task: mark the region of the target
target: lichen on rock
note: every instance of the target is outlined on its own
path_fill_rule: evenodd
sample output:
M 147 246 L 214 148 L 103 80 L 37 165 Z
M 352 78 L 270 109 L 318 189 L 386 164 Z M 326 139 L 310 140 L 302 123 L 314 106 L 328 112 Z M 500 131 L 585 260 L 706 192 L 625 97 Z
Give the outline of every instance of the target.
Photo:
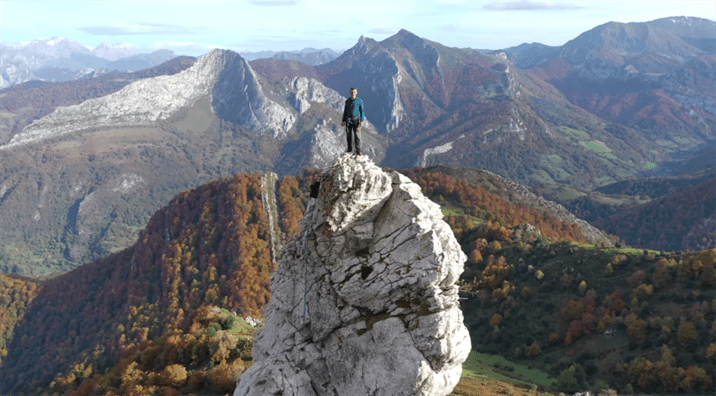
M 462 366 L 472 346 L 458 303 L 458 288 L 455 284 L 466 260 L 450 228 L 443 220 L 439 206 L 422 195 L 419 186 L 397 172 L 385 173 L 364 156 L 354 157 L 346 153 L 328 170 L 321 175 L 318 197 L 311 200 L 301 224 L 301 230 L 286 246 L 280 256 L 278 266 L 271 279 L 272 299 L 263 312 L 267 323 L 256 335 L 253 349 L 254 365 L 240 377 L 234 396 L 266 395 L 448 395 L 459 380 Z

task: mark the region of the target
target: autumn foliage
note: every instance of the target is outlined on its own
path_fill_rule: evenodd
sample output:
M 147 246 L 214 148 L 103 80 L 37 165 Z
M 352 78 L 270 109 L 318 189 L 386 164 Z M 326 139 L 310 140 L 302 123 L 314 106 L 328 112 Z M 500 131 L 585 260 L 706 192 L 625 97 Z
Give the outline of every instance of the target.
M 24 315 L 27 309 L 39 291 L 38 282 L 7 275 L 0 273 L 0 364 L 8 353 L 7 348 L 9 342 L 12 338 L 14 328 L 17 323 Z
M 268 217 L 262 204 L 260 175 L 238 175 L 233 178 L 218 180 L 176 196 L 169 205 L 154 215 L 134 246 L 104 259 L 81 266 L 70 273 L 48 281 L 37 295 L 9 346 L 11 361 L 4 369 L 4 383 L 14 383 L 17 389 L 26 389 L 33 381 L 40 385 L 49 383 L 56 373 L 61 373 L 69 384 L 76 384 L 93 373 L 102 373 L 112 368 L 113 362 L 130 351 L 144 346 L 179 329 L 189 332 L 194 314 L 206 306 L 217 306 L 244 316 L 260 317 L 263 307 L 270 300 L 269 281 L 275 263 L 271 256 Z M 157 373 L 157 384 L 181 381 L 180 371 L 170 367 L 166 373 Z M 282 201 L 283 208 L 302 207 L 288 197 Z M 137 388 L 126 390 L 127 394 L 146 392 Z M 127 368 L 125 374 L 131 377 L 135 371 Z M 297 193 L 290 196 L 299 201 Z M 190 374 L 185 381 L 193 381 Z
M 509 238 L 509 232 L 505 229 L 524 223 L 531 224 L 541 231 L 542 235 L 553 240 L 566 240 L 580 242 L 587 242 L 576 225 L 566 223 L 557 218 L 529 207 L 516 205 L 479 185 L 471 184 L 464 180 L 440 173 L 420 172 L 408 172 L 408 176 L 423 188 L 423 193 L 435 202 L 443 203 L 447 200 L 453 205 L 460 207 L 468 215 L 486 222 L 490 221 L 492 238 L 496 240 L 504 240 Z M 450 224 L 457 236 L 466 229 L 469 223 L 462 224 Z
M 125 351 L 116 364 L 104 373 L 93 373 L 92 365 L 75 364 L 68 374 L 57 374 L 48 387 L 54 392 L 79 396 L 102 395 L 112 396 L 123 395 L 176 395 L 199 391 L 209 391 L 216 394 L 230 393 L 234 390 L 238 377 L 250 366 L 253 330 L 229 311 L 207 306 L 198 310 L 192 317 L 192 323 L 188 329 L 176 329 L 155 340 L 143 342 Z
M 710 389 L 712 382 L 705 370 L 697 366 L 679 367 L 674 364 L 676 360 L 670 348 L 663 344 L 661 358 L 657 361 L 653 362 L 645 357 L 638 357 L 624 365 L 627 374 L 633 382 L 641 388 L 650 391 L 675 393 L 676 392 L 684 392 L 703 391 Z

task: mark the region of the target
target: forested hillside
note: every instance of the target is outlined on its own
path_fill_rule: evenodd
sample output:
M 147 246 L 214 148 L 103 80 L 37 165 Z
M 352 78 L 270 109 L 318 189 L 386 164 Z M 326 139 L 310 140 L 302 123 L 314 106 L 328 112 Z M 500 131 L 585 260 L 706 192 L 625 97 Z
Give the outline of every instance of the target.
M 268 218 L 262 204 L 260 175 L 238 175 L 233 178 L 219 180 L 176 196 L 169 205 L 154 215 L 134 246 L 111 256 L 82 266 L 71 272 L 46 282 L 28 308 L 23 320 L 17 325 L 2 371 L 2 394 L 31 390 L 33 382 L 44 390 L 56 376 L 65 387 L 79 384 L 93 373 L 101 373 L 138 348 L 143 349 L 176 331 L 189 332 L 197 314 L 203 307 L 219 306 L 238 315 L 260 317 L 262 308 L 270 299 L 268 284 L 274 263 L 271 256 Z M 280 207 L 284 214 L 284 222 L 291 230 L 297 211 L 302 212 L 301 198 L 290 187 L 299 188 L 294 178 L 285 178 L 279 186 Z M 75 374 L 80 366 L 84 374 Z
M 39 394 L 43 392 L 84 395 L 223 394 L 232 391 L 236 379 L 251 363 L 252 323 L 270 298 L 268 283 L 275 261 L 270 248 L 296 233 L 307 201 L 308 186 L 318 175 L 313 170 L 297 177 L 286 176 L 275 183 L 275 192 L 263 189 L 260 175 L 241 175 L 216 181 L 176 196 L 168 205 L 154 215 L 134 246 L 104 259 L 89 263 L 41 285 L 12 278 L 10 290 L 24 290 L 9 306 L 15 307 L 16 317 L 2 323 L 7 330 L 18 320 L 0 370 L 2 394 Z M 560 380 L 547 390 L 576 391 L 606 384 L 614 389 L 653 392 L 663 389 L 703 394 L 712 391 L 716 335 L 716 251 L 676 254 L 630 249 L 601 248 L 586 244 L 579 228 L 536 208 L 519 204 L 513 190 L 493 175 L 457 177 L 431 170 L 417 169 L 408 173 L 431 199 L 439 202 L 468 259 L 461 281 L 464 313 L 475 351 L 497 354 L 548 373 Z M 278 222 L 272 227 L 262 199 L 275 195 Z M 462 390 L 471 387 L 465 378 Z
M 626 209 L 616 213 L 609 217 L 592 222 L 597 226 L 619 236 L 633 246 L 670 251 L 687 250 L 695 251 L 713 248 L 716 244 L 716 178 L 712 178 L 684 190 L 675 192 L 641 205 Z

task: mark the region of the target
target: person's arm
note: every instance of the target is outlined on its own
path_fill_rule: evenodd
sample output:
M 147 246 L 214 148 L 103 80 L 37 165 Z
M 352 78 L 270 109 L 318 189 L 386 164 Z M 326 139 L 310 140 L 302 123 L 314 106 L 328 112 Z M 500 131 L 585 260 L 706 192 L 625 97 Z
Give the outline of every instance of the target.
M 361 122 L 361 125 L 364 120 L 364 104 L 362 100 L 361 100 L 359 108 L 360 116 L 360 124 Z

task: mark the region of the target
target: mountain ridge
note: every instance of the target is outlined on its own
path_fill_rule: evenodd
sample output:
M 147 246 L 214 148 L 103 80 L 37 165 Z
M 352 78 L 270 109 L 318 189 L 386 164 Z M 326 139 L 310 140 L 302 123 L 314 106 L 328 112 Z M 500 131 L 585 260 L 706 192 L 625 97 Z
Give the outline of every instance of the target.
M 510 55 L 512 60 L 530 75 L 538 75 L 558 88 L 569 101 L 608 121 L 632 128 L 657 143 L 657 149 L 674 152 L 687 147 L 694 147 L 712 140 L 716 129 L 716 99 L 712 94 L 713 55 L 716 44 L 716 22 L 704 19 L 680 17 L 637 23 L 624 23 L 610 22 L 591 29 L 560 47 L 537 48 Z M 688 22 L 693 22 L 691 29 L 679 29 Z M 699 41 L 698 48 L 691 45 L 694 40 Z

